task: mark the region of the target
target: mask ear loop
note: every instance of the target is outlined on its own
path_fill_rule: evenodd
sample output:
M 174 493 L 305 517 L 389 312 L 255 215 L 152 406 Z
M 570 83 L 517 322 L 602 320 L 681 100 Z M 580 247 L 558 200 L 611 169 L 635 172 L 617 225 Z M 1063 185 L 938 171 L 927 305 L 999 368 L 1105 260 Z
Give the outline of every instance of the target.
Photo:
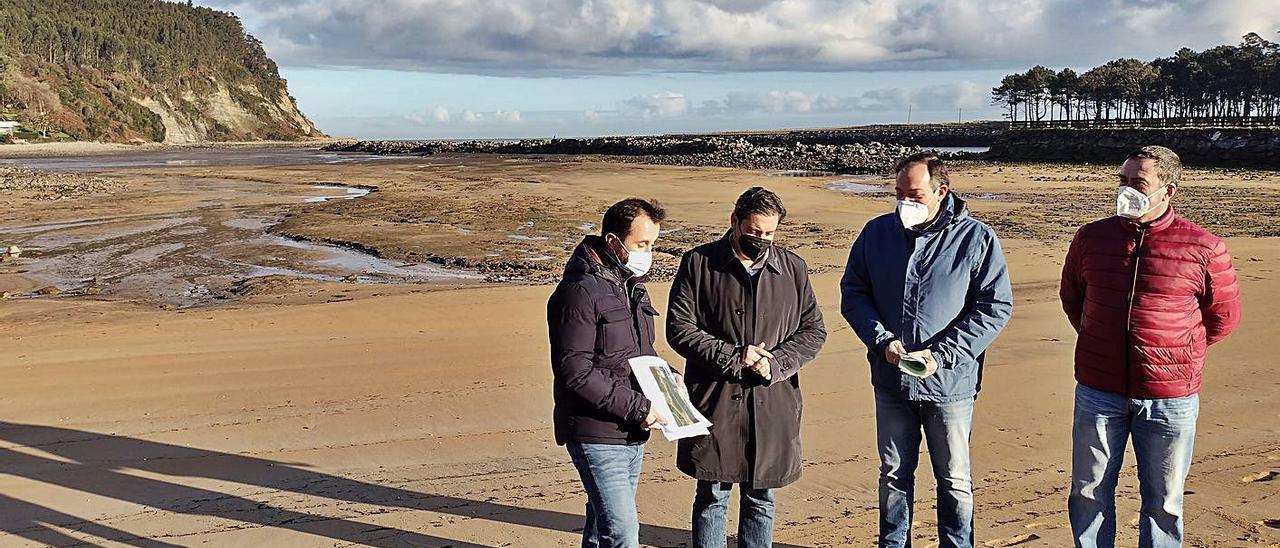
M 623 259 L 619 252 L 626 253 L 629 257 L 629 252 L 621 240 L 614 234 L 610 233 L 605 236 L 606 245 L 610 253 L 618 264 L 622 266 L 626 265 L 627 261 Z M 617 243 L 617 249 L 615 249 L 613 245 L 608 239 L 611 235 Z

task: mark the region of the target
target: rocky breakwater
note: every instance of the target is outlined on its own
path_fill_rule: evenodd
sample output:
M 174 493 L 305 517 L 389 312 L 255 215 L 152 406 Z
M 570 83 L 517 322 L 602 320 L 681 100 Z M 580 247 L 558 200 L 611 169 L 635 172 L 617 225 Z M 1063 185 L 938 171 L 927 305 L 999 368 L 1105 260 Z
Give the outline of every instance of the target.
M 1069 129 L 1013 130 L 1001 136 L 984 156 L 991 159 L 1004 160 L 1090 162 L 1118 162 L 1130 151 L 1143 145 L 1163 145 L 1175 150 L 1186 164 L 1204 166 L 1280 168 L 1280 128 L 1207 128 L 1203 129 Z
M 1009 129 L 1007 122 L 968 122 L 962 123 L 927 124 L 891 124 L 836 128 L 804 129 L 769 132 L 751 132 L 719 134 L 726 137 L 741 137 L 758 146 L 786 146 L 792 143 L 839 145 L 861 143 L 880 142 L 929 147 L 987 147 Z
M 917 147 L 874 142 L 833 145 L 793 142 L 788 144 L 758 145 L 743 137 L 713 136 L 682 137 L 674 136 L 650 137 L 607 137 L 588 139 L 536 139 L 513 141 L 363 141 L 336 143 L 326 146 L 324 150 L 384 154 L 402 154 L 425 155 L 448 154 L 561 155 L 592 155 L 608 160 L 663 165 L 696 166 L 770 170 L 801 170 L 843 173 L 886 173 L 896 160 L 921 149 Z

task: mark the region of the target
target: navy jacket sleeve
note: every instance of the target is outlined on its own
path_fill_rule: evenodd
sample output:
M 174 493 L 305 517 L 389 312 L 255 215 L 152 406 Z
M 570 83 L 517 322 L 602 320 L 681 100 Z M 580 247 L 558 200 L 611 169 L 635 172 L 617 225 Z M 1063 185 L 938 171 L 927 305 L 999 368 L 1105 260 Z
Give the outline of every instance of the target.
M 597 326 L 594 303 L 584 288 L 575 284 L 567 284 L 558 289 L 548 303 L 548 318 L 554 383 L 567 389 L 595 409 L 626 422 L 642 424 L 648 413 L 650 402 L 626 380 L 618 380 L 609 371 L 594 366 Z
M 841 314 L 868 349 L 883 354 L 883 347 L 896 336 L 886 328 L 875 305 L 866 255 L 867 226 L 855 240 L 850 252 L 845 271 L 841 280 Z
M 940 367 L 950 368 L 962 360 L 972 361 L 985 352 L 1007 323 L 1012 313 L 1012 292 L 1006 264 L 1000 244 L 993 231 L 988 230 L 986 247 L 974 269 L 969 289 L 970 297 L 967 309 L 946 329 L 940 333 L 931 346 Z

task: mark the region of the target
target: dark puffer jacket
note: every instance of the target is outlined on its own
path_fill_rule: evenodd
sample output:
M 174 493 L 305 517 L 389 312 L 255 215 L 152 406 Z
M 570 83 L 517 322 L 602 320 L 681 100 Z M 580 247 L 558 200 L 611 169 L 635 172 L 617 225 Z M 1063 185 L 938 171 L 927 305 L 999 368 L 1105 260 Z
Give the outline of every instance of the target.
M 628 360 L 637 356 L 656 355 L 653 346 L 656 334 L 654 320 L 657 313 L 641 280 L 632 277 L 615 262 L 603 258 L 604 242 L 599 236 L 589 236 L 579 245 L 566 265 L 564 276 L 547 304 L 555 405 L 553 413 L 556 443 L 639 444 L 648 440 L 649 432 L 642 426 L 651 406 L 632 377 Z
M 1226 246 L 1217 236 L 1170 211 L 1146 226 L 1117 216 L 1090 223 L 1079 230 L 1070 247 L 1063 270 L 1060 295 L 1066 315 L 1078 334 L 1075 356 L 1075 375 L 1079 384 L 1135 398 L 1169 398 L 1189 396 L 1199 391 L 1207 347 L 1223 339 L 1237 326 L 1241 318 L 1238 282 Z

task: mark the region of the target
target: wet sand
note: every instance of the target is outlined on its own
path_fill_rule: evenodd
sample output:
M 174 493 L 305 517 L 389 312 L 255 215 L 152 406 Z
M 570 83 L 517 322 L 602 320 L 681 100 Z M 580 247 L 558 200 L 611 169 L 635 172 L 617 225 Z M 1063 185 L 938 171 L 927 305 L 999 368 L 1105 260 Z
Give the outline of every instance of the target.
M 877 521 L 873 407 L 863 348 L 839 316 L 838 279 L 852 235 L 868 218 L 888 209 L 890 200 L 868 188 L 828 189 L 842 177 L 766 177 L 763 172 L 487 157 L 464 157 L 335 164 L 192 166 L 100 170 L 130 182 L 125 194 L 23 203 L 0 214 L 0 231 L 114 218 L 122 221 L 21 233 L 63 238 L 64 247 L 109 229 L 139 260 L 159 255 L 158 265 L 202 265 L 182 253 L 225 231 L 234 252 L 253 264 L 280 251 L 254 247 L 254 237 L 285 236 L 338 243 L 392 260 L 480 271 L 525 282 L 341 283 L 324 278 L 272 277 L 245 282 L 246 272 L 231 272 L 228 282 L 250 288 L 200 305 L 170 310 L 146 291 L 105 283 L 101 294 L 0 300 L 0 369 L 6 381 L 0 389 L 0 544 L 264 545 L 279 546 L 575 546 L 585 500 L 565 452 L 551 442 L 549 366 L 544 318 L 549 286 L 532 283 L 551 277 L 572 245 L 612 200 L 634 194 L 658 197 L 673 216 L 663 243 L 673 254 L 721 233 L 736 194 L 755 183 L 778 190 L 791 212 L 784 239 L 810 262 L 830 335 L 825 350 L 803 371 L 805 477 L 779 493 L 778 542 L 781 546 L 871 546 Z M 1070 544 L 1065 512 L 1074 338 L 1055 297 L 1062 254 L 1078 220 L 1104 215 L 1113 184 L 1105 166 L 972 165 L 952 174 L 957 192 L 972 196 L 975 215 L 1000 229 L 1015 285 L 1015 318 L 992 349 L 975 418 L 973 449 L 979 546 L 1062 546 Z M 1265 313 L 1280 293 L 1275 271 L 1280 250 L 1267 218 L 1279 207 L 1280 175 L 1192 171 L 1184 188 L 1187 211 L 1228 237 L 1244 291 L 1246 319 L 1239 331 L 1209 352 L 1196 452 L 1186 498 L 1188 546 L 1279 546 L 1280 431 L 1274 409 L 1280 381 L 1264 372 L 1265 343 L 1280 335 Z M 674 469 L 673 445 L 656 439 L 649 445 L 640 497 L 644 543 L 677 547 L 686 541 L 693 482 Z M 931 471 L 925 458 L 918 473 L 917 543 L 935 543 Z M 1120 487 L 1121 540 L 1136 544 L 1137 492 L 1130 455 Z M 304 197 L 347 193 L 314 186 L 333 183 L 378 189 L 358 199 L 306 203 Z M 40 283 L 27 274 L 0 273 L 0 289 L 24 293 Z M 652 283 L 655 301 L 665 303 L 668 285 Z M 153 229 L 160 224 L 195 216 L 203 220 Z M 659 265 L 671 269 L 675 256 L 660 253 Z M 307 266 L 305 257 L 289 257 L 286 264 Z M 212 276 L 225 264 L 201 266 Z M 677 359 L 661 339 L 663 357 Z

